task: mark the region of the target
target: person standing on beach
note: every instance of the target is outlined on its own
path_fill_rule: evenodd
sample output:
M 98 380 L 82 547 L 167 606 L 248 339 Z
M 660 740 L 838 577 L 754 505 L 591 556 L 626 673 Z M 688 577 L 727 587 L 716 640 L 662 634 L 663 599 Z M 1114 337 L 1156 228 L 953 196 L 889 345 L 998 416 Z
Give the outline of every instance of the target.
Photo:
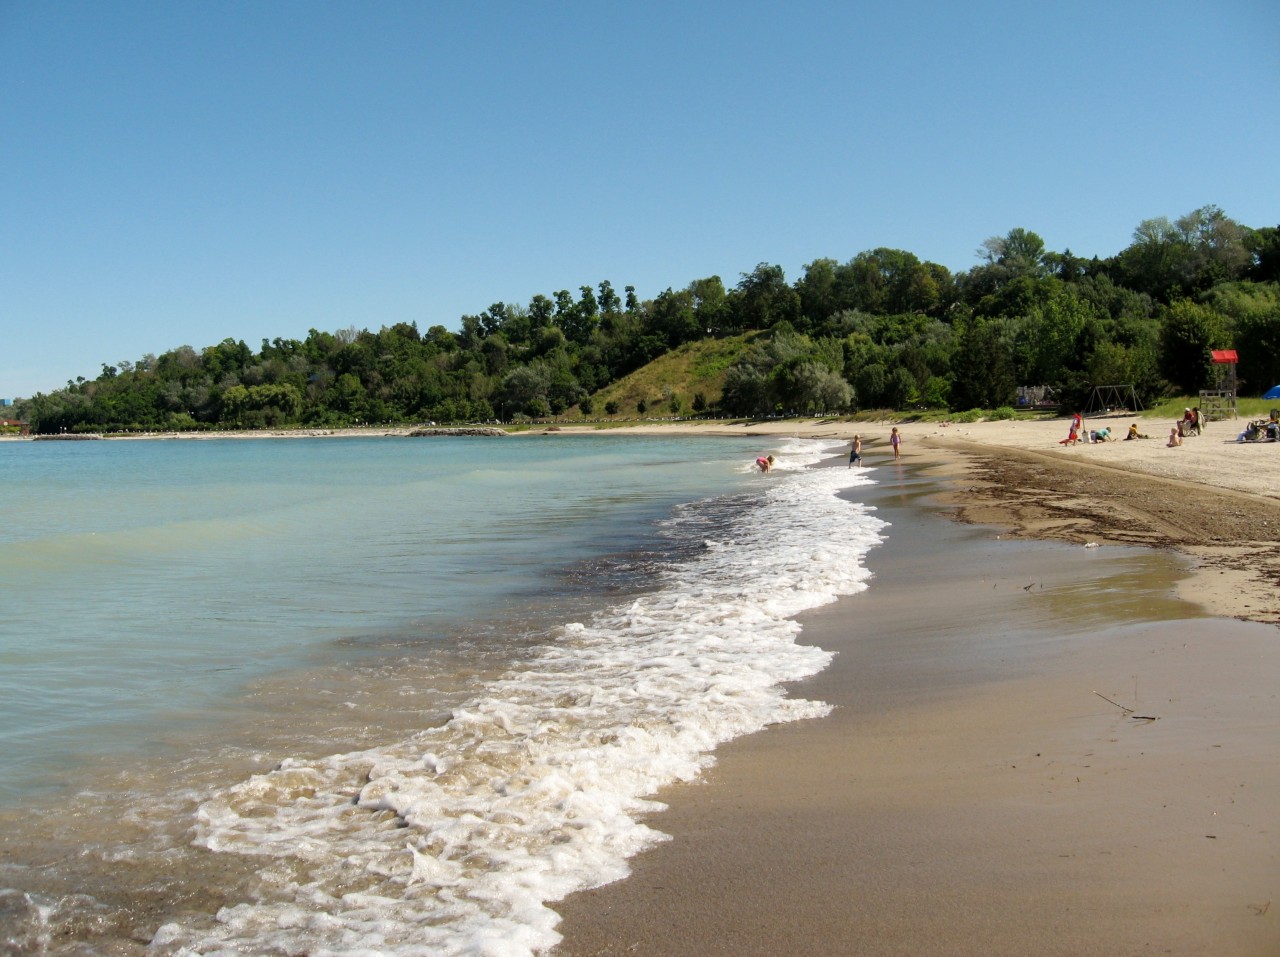
M 862 442 L 859 435 L 855 434 L 852 441 L 848 468 L 852 467 L 855 463 L 860 466 L 862 465 L 862 456 L 861 454 Z
M 894 459 L 897 460 L 900 458 L 900 452 L 901 436 L 896 426 L 891 429 L 890 443 L 892 447 Z
M 1068 437 L 1058 443 L 1065 445 L 1075 445 L 1079 440 L 1082 427 L 1082 414 L 1077 412 L 1072 415 L 1071 420 Z

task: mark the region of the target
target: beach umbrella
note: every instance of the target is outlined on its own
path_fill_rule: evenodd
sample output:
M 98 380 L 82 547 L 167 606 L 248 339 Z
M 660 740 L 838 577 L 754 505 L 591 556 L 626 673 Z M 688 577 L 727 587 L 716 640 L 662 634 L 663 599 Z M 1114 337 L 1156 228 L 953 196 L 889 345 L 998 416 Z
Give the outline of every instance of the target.
M 1280 385 L 1276 385 L 1268 391 L 1261 397 L 1264 399 L 1280 399 Z

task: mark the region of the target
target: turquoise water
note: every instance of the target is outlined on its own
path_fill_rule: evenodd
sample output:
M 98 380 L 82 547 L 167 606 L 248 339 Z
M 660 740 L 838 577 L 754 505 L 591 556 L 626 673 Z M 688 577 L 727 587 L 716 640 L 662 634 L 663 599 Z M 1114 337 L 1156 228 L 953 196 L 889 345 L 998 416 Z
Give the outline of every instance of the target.
M 740 441 L 598 436 L 566 438 L 368 438 L 0 443 L 0 485 L 8 502 L 0 542 L 0 805 L 46 787 L 73 784 L 79 759 L 135 750 L 182 723 L 208 723 L 232 705 L 238 689 L 262 675 L 375 650 L 383 643 L 448 642 L 462 626 L 550 597 L 556 572 L 607 548 L 626 548 L 675 502 L 728 490 L 751 477 L 742 468 L 756 447 Z
M 626 875 L 628 858 L 663 838 L 647 821 L 664 786 L 698 778 L 719 744 L 781 722 L 821 718 L 830 706 L 788 692 L 831 661 L 831 652 L 797 640 L 799 614 L 869 587 L 865 558 L 887 528 L 863 498 L 876 470 L 818 466 L 846 446 L 822 440 L 597 435 L 502 438 L 348 438 L 0 443 L 0 480 L 11 504 L 0 537 L 0 936 L 18 951 L 62 957 L 90 953 L 208 954 L 459 955 L 531 957 L 556 943 L 554 900 Z M 778 459 L 767 476 L 752 465 L 766 451 Z

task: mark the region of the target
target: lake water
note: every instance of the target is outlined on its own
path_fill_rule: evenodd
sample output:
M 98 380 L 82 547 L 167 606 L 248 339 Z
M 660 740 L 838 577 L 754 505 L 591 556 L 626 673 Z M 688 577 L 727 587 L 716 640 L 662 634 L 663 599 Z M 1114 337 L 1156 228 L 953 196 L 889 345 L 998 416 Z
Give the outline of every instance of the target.
M 781 684 L 824 668 L 827 652 L 795 643 L 795 614 L 866 587 L 862 559 L 884 527 L 856 498 L 873 471 L 811 467 L 840 447 L 818 441 L 600 435 L 506 438 L 366 438 L 0 443 L 0 482 L 7 504 L 0 545 L 0 936 L 36 953 L 70 953 L 85 943 L 157 953 L 530 954 L 551 946 L 557 918 L 547 902 L 625 873 L 627 858 L 662 836 L 639 821 L 662 785 L 697 776 L 717 744 L 777 721 L 821 716 L 826 706 L 785 696 Z M 762 476 L 750 464 L 763 450 L 779 454 L 779 468 Z

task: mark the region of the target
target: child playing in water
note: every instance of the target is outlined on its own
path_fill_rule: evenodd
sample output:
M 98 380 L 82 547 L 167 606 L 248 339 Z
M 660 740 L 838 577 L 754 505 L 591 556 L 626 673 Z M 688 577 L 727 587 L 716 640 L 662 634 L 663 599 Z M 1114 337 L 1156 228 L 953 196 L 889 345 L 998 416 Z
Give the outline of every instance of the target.
M 856 464 L 862 466 L 862 456 L 861 454 L 862 442 L 859 435 L 855 434 L 852 441 L 848 468 Z

